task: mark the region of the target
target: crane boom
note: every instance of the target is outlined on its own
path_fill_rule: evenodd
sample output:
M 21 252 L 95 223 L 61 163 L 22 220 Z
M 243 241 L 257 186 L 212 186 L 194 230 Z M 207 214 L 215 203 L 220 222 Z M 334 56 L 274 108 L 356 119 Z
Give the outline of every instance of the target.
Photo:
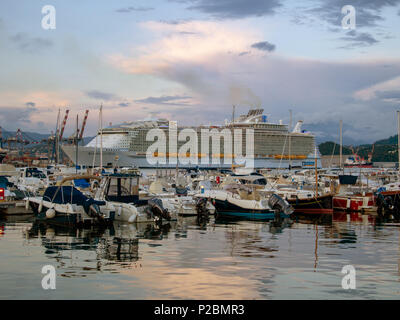
M 59 139 L 59 141 L 61 141 L 63 136 L 63 134 L 65 127 L 69 112 L 69 109 L 67 109 L 65 115 L 61 128 Z
M 88 116 L 89 110 L 87 110 L 86 109 L 85 114 L 82 125 L 79 136 L 79 140 L 81 140 L 83 136 L 84 128 L 85 130 L 86 123 Z

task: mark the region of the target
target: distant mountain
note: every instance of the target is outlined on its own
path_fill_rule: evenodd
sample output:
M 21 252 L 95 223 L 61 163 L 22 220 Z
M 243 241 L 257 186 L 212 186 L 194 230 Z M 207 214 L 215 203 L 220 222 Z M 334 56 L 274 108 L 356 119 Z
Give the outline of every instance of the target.
M 48 154 L 49 148 L 47 141 L 51 134 L 44 134 L 32 132 L 22 132 L 22 139 L 27 141 L 31 143 L 24 145 L 24 152 L 29 151 L 32 155 L 36 153 L 41 153 Z M 4 130 L 2 130 L 3 141 L 11 137 L 16 137 L 16 132 Z M 93 139 L 93 137 L 84 137 L 82 142 L 81 140 L 80 145 L 86 145 L 89 141 Z M 3 146 L 6 148 L 9 147 L 7 143 L 3 142 Z M 51 153 L 54 147 L 50 146 L 50 151 Z
M 336 143 L 331 141 L 327 141 L 329 142 L 324 142 L 318 145 L 319 149 L 319 150 L 322 155 L 332 155 L 332 153 L 335 155 L 340 155 L 340 148 L 339 144 Z M 343 146 L 342 150 L 342 154 L 345 155 L 351 155 L 352 153 L 351 149 L 347 147 Z
M 392 136 L 386 139 L 380 140 L 375 142 L 375 145 L 394 145 L 396 144 L 397 146 L 398 140 L 398 135 L 394 135 L 396 136 Z
M 44 139 L 46 139 L 50 136 L 50 132 L 49 134 L 43 134 L 32 132 L 22 132 L 22 138 L 30 142 L 40 142 Z M 2 133 L 3 139 L 7 139 L 11 137 L 16 137 L 16 131 L 9 131 L 2 129 Z

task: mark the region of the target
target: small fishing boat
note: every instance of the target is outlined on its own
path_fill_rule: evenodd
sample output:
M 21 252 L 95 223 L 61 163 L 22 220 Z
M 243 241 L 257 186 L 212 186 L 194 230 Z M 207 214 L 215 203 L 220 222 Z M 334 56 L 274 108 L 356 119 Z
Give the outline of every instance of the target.
M 315 214 L 333 214 L 332 203 L 332 194 L 322 194 L 315 195 L 315 191 L 297 190 L 295 192 L 285 191 L 279 190 L 278 194 L 287 200 L 290 205 L 294 208 L 294 213 Z
M 375 199 L 374 194 L 370 193 L 368 194 L 362 194 L 356 195 L 358 194 L 346 195 L 335 195 L 333 198 L 333 208 L 336 210 L 340 210 L 358 212 L 373 212 L 375 207 Z
M 337 194 L 333 196 L 332 205 L 335 210 L 347 211 L 356 212 L 376 212 L 375 199 L 375 195 L 371 192 L 362 192 L 359 187 L 356 186 L 358 176 L 350 175 L 339 175 L 339 181 L 340 185 L 339 190 Z

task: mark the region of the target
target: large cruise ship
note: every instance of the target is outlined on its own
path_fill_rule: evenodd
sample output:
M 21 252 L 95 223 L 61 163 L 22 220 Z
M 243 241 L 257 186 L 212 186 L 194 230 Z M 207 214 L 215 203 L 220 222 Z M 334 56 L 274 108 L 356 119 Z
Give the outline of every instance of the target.
M 263 109 L 251 109 L 248 113 L 230 121 L 225 121 L 224 125 L 218 126 L 178 127 L 176 122 L 163 119 L 154 120 L 154 119 L 129 122 L 103 129 L 85 146 L 78 146 L 78 164 L 89 167 L 93 165 L 100 166 L 100 149 L 102 145 L 102 166 L 117 167 L 133 166 L 143 168 L 228 168 L 236 165 L 257 168 L 278 168 L 299 167 L 303 168 L 314 167 L 315 153 L 315 136 L 301 129 L 302 121 L 297 122 L 293 130 L 289 133 L 288 126 L 282 123 L 270 123 L 267 116 L 263 114 Z M 192 129 L 183 131 L 196 133 L 197 148 L 181 153 L 182 147 L 190 140 L 176 139 L 184 129 Z M 152 133 L 157 132 L 165 137 L 164 148 L 153 150 L 158 138 L 149 137 L 150 129 L 157 129 Z M 76 163 L 76 146 L 63 144 L 62 148 L 72 162 Z M 320 158 L 317 154 L 317 164 L 320 168 Z M 208 132 L 209 136 L 203 136 L 203 132 Z M 236 155 L 243 153 L 243 159 Z M 249 161 L 244 161 L 244 157 Z

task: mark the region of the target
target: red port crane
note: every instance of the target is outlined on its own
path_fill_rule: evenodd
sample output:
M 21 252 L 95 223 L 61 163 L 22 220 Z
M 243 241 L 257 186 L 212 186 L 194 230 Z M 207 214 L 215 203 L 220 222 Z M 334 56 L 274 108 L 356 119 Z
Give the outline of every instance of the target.
M 86 109 L 85 114 L 82 125 L 79 136 L 78 141 L 81 140 L 82 140 L 83 134 L 86 124 L 88 116 L 89 110 L 87 110 Z
M 62 124 L 60 133 L 59 138 L 59 139 L 57 140 L 62 141 L 62 139 L 65 127 L 69 112 L 69 109 L 67 109 L 65 114 L 64 119 Z

